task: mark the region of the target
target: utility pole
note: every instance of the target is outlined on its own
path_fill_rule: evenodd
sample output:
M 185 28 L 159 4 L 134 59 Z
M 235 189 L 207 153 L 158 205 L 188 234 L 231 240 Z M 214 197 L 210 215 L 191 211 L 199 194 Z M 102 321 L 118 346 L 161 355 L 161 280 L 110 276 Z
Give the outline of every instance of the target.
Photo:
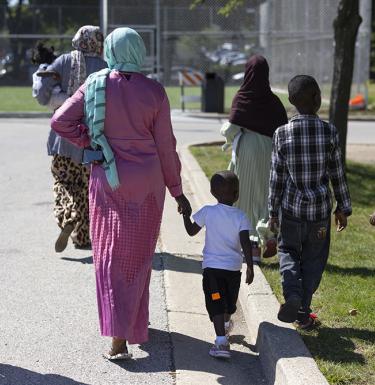
M 100 24 L 101 30 L 104 36 L 105 38 L 108 32 L 108 0 L 99 0 L 100 2 Z
M 158 81 L 161 81 L 161 65 L 160 61 L 161 55 L 161 30 L 160 9 L 160 0 L 155 0 L 155 14 L 156 34 L 156 73 Z

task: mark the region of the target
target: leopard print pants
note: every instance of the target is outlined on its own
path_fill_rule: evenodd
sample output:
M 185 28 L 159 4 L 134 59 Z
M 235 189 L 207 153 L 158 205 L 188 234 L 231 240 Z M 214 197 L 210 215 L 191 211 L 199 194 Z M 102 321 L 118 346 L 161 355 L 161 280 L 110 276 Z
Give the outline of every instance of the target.
M 89 169 L 85 166 L 73 162 L 70 158 L 59 155 L 54 155 L 52 162 L 51 170 L 55 181 L 53 189 L 55 198 L 54 213 L 55 217 L 60 228 L 63 228 L 67 224 L 72 223 L 75 227 L 71 237 L 75 246 L 82 247 L 90 245 L 89 226 L 88 193 Z

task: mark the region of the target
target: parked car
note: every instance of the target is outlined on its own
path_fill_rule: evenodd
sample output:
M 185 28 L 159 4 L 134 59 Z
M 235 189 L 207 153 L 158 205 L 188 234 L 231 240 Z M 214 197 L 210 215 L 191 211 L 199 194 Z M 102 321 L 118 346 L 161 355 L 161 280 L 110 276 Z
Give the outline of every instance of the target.
M 6 53 L 0 60 L 0 77 L 4 76 L 5 75 L 10 71 L 11 71 L 13 62 L 14 61 L 13 54 L 11 53 Z

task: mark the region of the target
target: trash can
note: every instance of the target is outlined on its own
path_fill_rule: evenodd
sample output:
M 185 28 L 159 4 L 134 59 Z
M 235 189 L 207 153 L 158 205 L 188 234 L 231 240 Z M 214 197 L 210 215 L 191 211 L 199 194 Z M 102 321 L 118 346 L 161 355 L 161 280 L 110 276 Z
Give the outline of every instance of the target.
M 205 78 L 202 84 L 202 99 L 201 112 L 209 112 L 224 113 L 224 80 L 215 73 L 206 73 Z

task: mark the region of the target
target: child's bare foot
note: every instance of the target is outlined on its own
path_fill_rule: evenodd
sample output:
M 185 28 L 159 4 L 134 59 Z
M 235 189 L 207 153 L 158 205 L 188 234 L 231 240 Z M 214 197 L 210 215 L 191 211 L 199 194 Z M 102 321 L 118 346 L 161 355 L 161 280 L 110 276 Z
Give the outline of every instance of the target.
M 132 356 L 128 351 L 126 341 L 127 340 L 114 337 L 112 339 L 112 345 L 110 351 L 106 354 L 103 356 L 109 360 L 122 360 L 131 358 Z
M 263 258 L 270 258 L 276 255 L 277 253 L 277 240 L 274 238 L 267 240 L 263 254 Z

